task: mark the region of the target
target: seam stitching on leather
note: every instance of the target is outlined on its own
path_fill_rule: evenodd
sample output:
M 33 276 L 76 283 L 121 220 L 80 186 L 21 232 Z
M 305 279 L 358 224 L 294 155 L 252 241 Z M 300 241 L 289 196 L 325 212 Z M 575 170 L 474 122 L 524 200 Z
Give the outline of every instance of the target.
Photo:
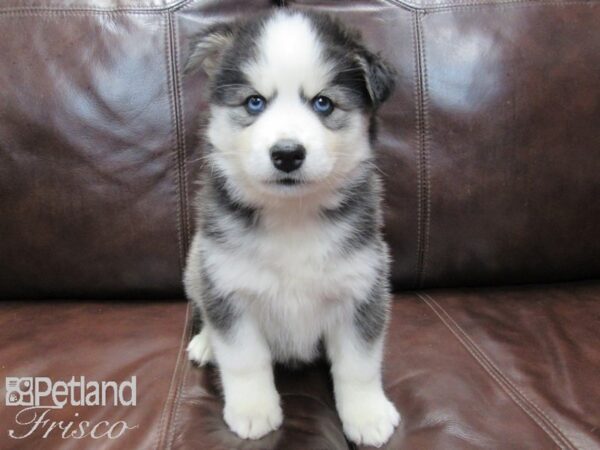
M 422 13 L 416 11 L 413 15 L 413 47 L 415 55 L 416 91 L 416 110 L 417 118 L 416 122 L 417 144 L 417 250 L 415 284 L 418 288 L 423 285 L 425 273 L 425 261 L 429 238 L 429 211 L 430 205 L 429 192 L 430 188 L 429 171 L 429 161 L 427 145 L 428 133 L 427 110 L 428 106 L 427 85 L 426 58 L 424 47 L 422 24 Z
M 186 137 L 181 77 L 181 73 L 179 69 L 179 48 L 177 22 L 173 14 L 170 14 L 172 23 L 173 59 L 173 67 L 175 94 L 175 103 L 177 115 L 177 125 L 179 158 L 181 181 L 182 210 L 183 214 L 183 239 L 184 261 L 189 248 L 191 227 L 190 224 L 188 187 Z
M 184 0 L 171 7 L 170 10 L 171 12 L 175 12 L 183 10 L 190 6 L 190 4 L 194 3 L 198 0 Z
M 167 11 L 175 11 L 185 7 L 194 0 L 182 0 L 166 6 L 150 6 L 136 5 L 127 7 L 99 8 L 90 6 L 76 7 L 71 8 L 59 7 L 54 8 L 50 7 L 24 7 L 14 6 L 0 7 L 0 15 L 5 13 L 12 14 L 27 13 L 31 12 L 36 13 L 51 13 L 55 12 L 62 13 L 86 13 L 84 14 L 94 13 L 141 14 L 161 14 Z
M 20 10 L 0 10 L 0 17 L 5 16 L 5 17 L 16 16 L 83 16 L 104 15 L 109 16 L 113 15 L 117 16 L 134 15 L 160 15 L 164 14 L 165 10 L 97 10 L 34 10 L 22 9 Z
M 423 286 L 425 280 L 429 248 L 430 234 L 431 202 L 431 174 L 429 144 L 429 123 L 428 116 L 429 108 L 427 54 L 423 28 L 422 23 L 424 14 L 420 14 L 419 16 L 422 66 L 423 96 L 423 140 L 422 144 L 423 148 L 422 152 L 425 182 L 424 191 L 425 202 L 424 237 L 422 255 L 420 280 L 419 281 L 419 286 Z
M 184 261 L 184 247 L 183 224 L 184 222 L 182 208 L 182 175 L 178 125 L 179 120 L 177 116 L 175 94 L 174 96 L 176 70 L 173 66 L 174 63 L 173 58 L 173 42 L 172 15 L 167 13 L 166 18 L 167 66 L 167 73 L 169 100 L 169 104 L 173 129 L 172 137 L 173 155 L 173 169 L 175 172 L 176 206 L 176 215 L 177 237 L 179 252 L 179 265 L 180 273 L 183 273 Z
M 422 230 L 421 217 L 421 129 L 421 101 L 420 62 L 419 54 L 420 54 L 418 38 L 418 13 L 413 13 L 412 21 L 413 31 L 413 47 L 415 70 L 415 106 L 416 118 L 415 122 L 416 132 L 416 155 L 417 189 L 417 234 L 416 239 L 417 243 L 416 247 L 415 276 L 414 286 L 418 288 L 419 282 L 420 259 L 421 243 L 421 234 Z
M 186 306 L 186 313 L 184 323 L 184 328 L 182 334 L 176 362 L 173 371 L 167 397 L 161 415 L 158 428 L 155 449 L 160 450 L 165 448 L 165 442 L 166 436 L 171 420 L 173 409 L 176 407 L 180 383 L 177 383 L 178 374 L 180 371 L 181 361 L 186 359 L 182 357 L 187 343 L 189 339 L 189 333 L 191 328 L 190 323 L 191 317 L 190 313 L 191 307 L 189 301 Z
M 182 380 L 180 384 L 180 388 L 178 389 L 174 407 L 174 417 L 173 424 L 171 428 L 171 432 L 169 434 L 169 438 L 166 444 L 166 449 L 172 449 L 175 438 L 176 431 L 178 430 L 180 425 L 181 399 L 182 392 L 184 388 L 187 384 L 187 380 L 189 372 L 190 363 L 188 361 L 183 368 Z
M 493 8 L 493 11 L 540 6 L 555 7 L 567 7 L 573 5 L 586 5 L 590 7 L 597 7 L 599 3 L 594 0 L 572 0 L 563 2 L 557 1 L 539 2 L 541 1 L 523 1 L 509 2 L 498 4 L 494 4 L 468 5 L 452 7 L 445 7 L 437 9 L 423 10 L 424 13 L 438 15 L 452 13 L 452 12 L 477 11 L 484 10 Z
M 187 322 L 189 325 L 186 330 L 180 353 L 183 355 L 182 359 L 184 362 L 182 370 L 181 380 L 178 384 L 175 394 L 175 398 L 171 416 L 173 417 L 172 425 L 171 425 L 167 440 L 164 448 L 171 449 L 175 439 L 175 434 L 179 426 L 180 421 L 181 401 L 182 392 L 186 384 L 189 371 L 190 364 L 187 359 L 185 353 L 185 349 L 192 336 L 193 324 L 190 323 L 194 320 L 194 316 L 192 313 Z M 192 310 L 192 305 L 188 301 L 188 310 Z
M 578 447 L 570 441 L 565 432 L 551 419 L 549 415 L 545 412 L 505 375 L 487 355 L 460 326 L 441 305 L 439 305 L 429 294 L 425 294 L 415 293 L 438 317 L 449 330 L 478 363 L 496 382 L 519 407 L 561 448 L 566 448 L 574 450 L 578 450 Z
M 161 449 L 164 447 L 163 442 L 165 438 L 166 429 L 170 422 L 171 411 L 169 411 L 173 396 L 174 383 L 180 362 L 181 352 L 183 344 L 183 340 L 187 333 L 189 309 L 189 302 L 186 309 L 186 315 L 182 340 L 173 373 L 166 402 L 160 419 L 156 443 L 156 448 Z M 166 73 L 169 97 L 169 104 L 172 124 L 175 119 L 172 91 L 171 45 L 170 32 L 170 26 L 171 14 L 169 13 L 163 15 L 163 21 L 165 45 L 165 57 Z M 177 206 L 177 216 L 176 220 L 177 232 L 177 238 L 180 256 L 179 258 L 180 270 L 182 270 L 182 251 L 181 244 L 180 213 L 179 209 L 180 201 L 178 197 Z M 179 198 L 179 190 L 177 177 L 175 177 L 175 186 Z M 176 144 L 176 140 L 174 135 L 171 140 L 172 144 Z M 174 171 L 178 169 L 177 164 L 174 164 Z M 177 152 L 173 153 L 177 158 Z
M 524 4 L 557 5 L 580 4 L 596 4 L 598 0 L 573 1 L 541 0 L 511 0 L 501 1 L 487 0 L 470 2 L 441 3 L 436 5 L 434 1 L 429 2 L 424 1 L 419 4 L 409 2 L 405 2 L 401 0 L 385 0 L 395 5 L 416 11 L 441 12 L 462 9 L 478 9 L 478 7 L 501 7 L 507 5 Z

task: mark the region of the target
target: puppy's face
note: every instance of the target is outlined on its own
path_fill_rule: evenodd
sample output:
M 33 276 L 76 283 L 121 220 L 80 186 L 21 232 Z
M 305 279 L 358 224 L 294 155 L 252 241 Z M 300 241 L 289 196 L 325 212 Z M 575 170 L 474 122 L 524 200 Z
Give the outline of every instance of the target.
M 241 24 L 213 29 L 198 43 L 188 65 L 203 64 L 211 79 L 211 112 L 207 135 L 212 148 L 209 157 L 214 169 L 221 171 L 242 196 L 256 204 L 261 204 L 280 197 L 288 198 L 334 190 L 354 174 L 371 155 L 369 135 L 372 114 L 380 103 L 386 99 L 392 87 L 391 71 L 376 57 L 361 46 L 356 38 L 337 23 L 324 16 L 310 16 L 295 12 L 279 12 Z

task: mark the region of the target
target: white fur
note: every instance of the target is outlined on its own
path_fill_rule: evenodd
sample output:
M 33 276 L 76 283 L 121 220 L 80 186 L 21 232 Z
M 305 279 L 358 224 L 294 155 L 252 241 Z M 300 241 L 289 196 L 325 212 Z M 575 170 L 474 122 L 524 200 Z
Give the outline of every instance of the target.
M 263 95 L 269 97 L 275 92 L 297 96 L 299 86 L 303 89 L 308 99 L 317 94 L 332 77 L 332 68 L 324 57 L 321 43 L 310 21 L 302 15 L 282 11 L 271 19 L 267 25 L 257 44 L 260 53 L 257 61 L 243 70 L 248 74 L 251 84 Z
M 247 239 L 240 251 L 233 254 L 226 252 L 206 241 L 201 242 L 205 256 L 204 263 L 224 296 L 233 293 L 244 298 L 239 307 L 254 317 L 267 339 L 276 359 L 283 360 L 291 358 L 308 361 L 313 358 L 318 338 L 354 306 L 356 299 L 364 299 L 383 261 L 379 253 L 368 247 L 345 259 L 332 251 L 339 231 L 315 218 L 311 220 L 295 215 L 290 211 L 288 215 L 270 219 L 283 221 L 269 228 L 260 236 Z
M 354 329 L 347 324 L 332 330 L 326 336 L 326 345 L 332 365 L 332 372 L 337 409 L 343 424 L 345 435 L 355 443 L 379 447 L 387 441 L 400 421 L 400 416 L 393 404 L 386 398 L 381 382 L 382 339 L 375 344 L 375 348 L 367 352 L 356 338 Z
M 211 333 L 211 341 L 214 347 L 223 385 L 225 399 L 224 418 L 229 427 L 242 438 L 258 439 L 281 425 L 283 417 L 279 401 L 279 396 L 275 388 L 272 367 L 272 363 L 268 345 L 257 328 L 255 323 L 251 318 L 247 317 L 238 322 L 234 331 L 234 335 L 226 339 L 215 333 Z

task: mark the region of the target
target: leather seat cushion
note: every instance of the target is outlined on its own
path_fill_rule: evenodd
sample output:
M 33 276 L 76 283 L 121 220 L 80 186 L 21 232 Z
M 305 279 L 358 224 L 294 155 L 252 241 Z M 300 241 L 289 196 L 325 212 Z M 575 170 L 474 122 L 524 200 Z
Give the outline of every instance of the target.
M 404 420 L 388 444 L 387 449 L 552 448 L 595 448 L 600 446 L 600 387 L 600 282 L 586 282 L 540 286 L 438 290 L 395 295 L 385 357 L 384 380 L 387 391 L 401 412 Z M 113 441 L 101 440 L 102 448 L 130 448 L 223 449 L 240 448 L 333 449 L 352 448 L 345 440 L 336 410 L 326 363 L 300 368 L 276 368 L 276 380 L 284 408 L 285 420 L 282 429 L 258 441 L 242 441 L 229 432 L 222 419 L 222 402 L 216 369 L 193 367 L 187 360 L 184 347 L 191 335 L 184 302 L 170 301 L 142 302 L 22 302 L 0 302 L 0 376 L 47 376 L 55 380 L 84 375 L 89 379 L 122 381 L 137 375 L 137 407 L 67 407 L 52 413 L 56 420 L 71 420 L 77 411 L 83 421 L 120 420 L 139 427 Z M 14 428 L 17 407 L 0 408 L 0 447 L 37 448 L 64 441 L 57 436 L 42 441 L 39 433 L 18 443 L 8 437 L 7 429 Z

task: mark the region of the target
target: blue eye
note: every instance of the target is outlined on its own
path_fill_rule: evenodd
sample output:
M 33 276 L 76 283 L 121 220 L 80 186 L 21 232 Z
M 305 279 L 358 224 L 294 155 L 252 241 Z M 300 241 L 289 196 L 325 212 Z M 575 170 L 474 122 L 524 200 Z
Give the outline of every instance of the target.
M 322 96 L 317 96 L 312 100 L 312 104 L 314 111 L 324 116 L 330 115 L 334 108 L 333 103 L 328 97 Z
M 245 102 L 245 106 L 248 113 L 255 115 L 263 112 L 266 106 L 266 101 L 262 96 L 254 95 L 247 98 Z

